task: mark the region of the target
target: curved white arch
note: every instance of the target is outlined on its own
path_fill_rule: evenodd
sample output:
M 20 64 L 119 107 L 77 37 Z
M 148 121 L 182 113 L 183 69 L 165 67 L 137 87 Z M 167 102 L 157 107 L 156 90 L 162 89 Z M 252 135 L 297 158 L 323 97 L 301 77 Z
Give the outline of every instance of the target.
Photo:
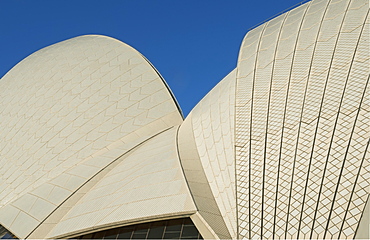
M 182 117 L 177 105 L 163 80 L 143 56 L 131 47 L 117 40 L 108 37 L 92 35 L 78 37 L 41 49 L 28 57 L 18 64 L 5 75 L 0 82 L 0 126 L 2 130 L 0 141 L 0 223 L 20 237 L 24 237 L 48 215 L 48 211 L 43 212 L 37 211 L 40 200 L 51 211 L 78 186 L 74 186 L 70 189 L 63 187 L 55 192 L 56 196 L 63 195 L 62 199 L 45 198 L 46 189 L 37 194 L 31 191 L 48 183 L 53 179 L 106 152 L 126 143 L 126 147 L 140 139 L 144 140 L 163 130 L 182 122 Z M 81 184 L 99 171 L 99 167 L 94 167 L 82 175 Z M 107 165 L 116 158 L 103 158 L 101 165 Z M 21 228 L 17 222 L 25 222 Z M 36 201 L 28 201 L 30 197 Z

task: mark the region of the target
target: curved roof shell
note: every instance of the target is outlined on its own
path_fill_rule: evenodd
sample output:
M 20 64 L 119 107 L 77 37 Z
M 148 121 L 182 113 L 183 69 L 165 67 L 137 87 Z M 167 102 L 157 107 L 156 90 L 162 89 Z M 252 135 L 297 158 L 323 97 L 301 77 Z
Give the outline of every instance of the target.
M 81 36 L 47 47 L 36 52 L 25 59 L 8 72 L 0 81 L 0 128 L 2 129 L 0 141 L 0 223 L 20 237 L 25 237 L 79 187 L 107 165 L 133 147 L 148 138 L 166 129 L 182 122 L 182 117 L 176 102 L 164 81 L 148 61 L 139 53 L 129 46 L 117 40 L 102 36 Z
M 234 70 L 223 79 L 202 99 L 186 118 L 180 128 L 179 135 L 179 151 L 186 178 L 189 183 L 189 187 L 192 193 L 199 212 L 221 239 L 236 238 L 237 234 L 236 217 L 235 169 L 234 158 L 234 130 L 235 104 L 236 70 Z
M 236 104 L 236 151 L 237 187 L 239 233 L 241 238 L 354 238 L 369 195 L 369 98 L 369 35 L 368 2 L 360 0 L 323 1 L 315 0 L 298 7 L 250 31 L 245 37 L 241 47 L 238 64 Z
M 148 139 L 117 159 L 97 174 L 82 188 L 76 191 L 71 199 L 75 204 L 63 203 L 45 222 L 31 237 L 38 236 L 43 231 L 49 231 L 46 238 L 63 238 L 97 231 L 114 226 L 131 225 L 140 222 L 189 216 L 195 213 L 196 209 L 186 183 L 177 153 L 176 138 L 177 127 L 173 127 Z M 65 209 L 69 210 L 65 214 Z
M 236 69 L 231 72 L 201 101 L 183 121 L 178 105 L 164 81 L 147 60 L 134 49 L 116 40 L 101 36 L 85 36 L 72 39 L 43 49 L 30 56 L 13 68 L 0 82 L 0 172 L 0 223 L 19 237 L 44 238 L 65 238 L 126 225 L 173 218 L 190 217 L 204 238 L 236 239 L 241 238 L 307 238 L 311 239 L 336 238 L 369 238 L 369 161 L 370 151 L 369 14 L 368 2 L 364 0 L 313 0 L 279 16 L 250 31 L 243 40 Z

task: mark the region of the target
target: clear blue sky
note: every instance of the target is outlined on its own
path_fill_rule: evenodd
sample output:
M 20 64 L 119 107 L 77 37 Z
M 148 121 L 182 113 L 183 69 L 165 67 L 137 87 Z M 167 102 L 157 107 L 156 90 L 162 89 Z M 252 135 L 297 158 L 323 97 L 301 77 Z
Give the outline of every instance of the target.
M 0 0 L 0 78 L 16 64 L 30 54 L 44 47 L 76 36 L 88 34 L 101 34 L 116 38 L 134 47 L 151 61 L 168 83 L 186 116 L 201 98 L 208 92 L 226 75 L 235 68 L 239 49 L 243 37 L 251 27 L 302 1 L 299 0 L 199 0 L 61 0 Z

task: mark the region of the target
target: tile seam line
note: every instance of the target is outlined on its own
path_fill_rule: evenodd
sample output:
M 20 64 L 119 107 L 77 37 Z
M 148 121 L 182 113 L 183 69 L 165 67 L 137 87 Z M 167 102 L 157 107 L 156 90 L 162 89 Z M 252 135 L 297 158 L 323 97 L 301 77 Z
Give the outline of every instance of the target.
M 52 130 L 54 128 L 49 128 L 49 130 L 56 133 L 53 138 L 54 140 L 54 137 L 58 137 L 63 130 L 68 128 L 71 124 L 73 125 L 73 123 L 69 123 L 68 125 L 67 125 L 57 132 L 56 132 Z M 74 143 L 81 139 L 86 139 L 88 133 L 95 131 L 92 129 L 83 136 L 82 136 L 75 141 L 72 143 Z M 95 117 L 104 112 L 109 108 L 116 104 L 113 104 L 106 108 L 105 108 L 99 112 L 93 117 Z M 138 103 L 151 96 L 152 95 L 146 95 L 141 101 L 134 103 L 133 103 L 126 108 L 128 108 L 133 106 Z M 46 135 L 49 131 L 47 131 L 41 136 L 37 139 L 37 143 L 38 142 L 44 143 L 42 141 L 42 137 Z M 100 137 L 99 138 L 108 136 L 106 135 L 115 129 L 121 127 L 119 126 L 118 126 L 106 133 L 105 133 Z M 15 134 L 17 134 L 22 128 L 30 119 L 29 117 L 28 119 L 23 126 L 19 128 Z M 85 124 L 89 123 L 94 119 L 92 118 L 86 120 Z M 59 141 L 58 141 L 57 145 L 64 141 L 66 141 L 66 138 L 64 138 Z M 55 125 L 60 123 L 63 122 L 63 118 L 60 118 L 60 119 Z M 75 128 L 74 131 L 69 134 L 78 132 L 79 128 Z M 81 112 L 77 118 L 83 116 L 85 112 Z M 108 120 L 115 119 L 116 115 L 108 118 Z M 121 125 L 126 123 L 130 121 L 132 121 L 132 119 L 131 119 L 121 123 Z M 159 90 L 153 93 L 154 95 L 162 90 Z M 88 144 L 84 146 L 84 148 L 91 144 L 92 143 L 88 143 Z M 32 137 L 35 135 L 30 135 L 28 139 Z M 154 106 L 154 107 L 159 105 L 163 103 L 163 102 Z M 121 113 L 125 111 L 126 110 L 123 110 L 118 113 Z M 44 115 L 48 113 L 46 112 L 41 116 L 46 116 Z M 47 144 L 47 140 L 43 145 Z M 103 99 L 105 99 L 110 96 L 107 96 Z M 88 99 L 87 98 L 86 100 L 82 102 L 88 101 Z M 92 105 L 96 107 L 97 104 Z M 56 156 L 51 159 L 51 160 L 55 158 Z M 152 122 L 156 120 L 155 118 Z M 52 148 L 47 146 L 47 148 Z M 26 134 L 26 132 L 22 135 Z M 66 149 L 62 150 L 65 151 Z
M 219 191 L 217 195 L 215 193 L 211 185 L 208 183 L 213 198 L 220 216 L 222 216 L 222 221 L 225 225 L 226 229 L 225 229 L 230 237 L 231 237 L 231 235 L 225 220 L 222 214 L 220 206 L 224 206 L 224 202 L 220 194 L 223 192 Z M 214 135 L 213 134 L 214 132 L 212 123 L 207 121 L 207 115 L 211 120 L 212 118 L 212 112 L 214 111 L 202 111 L 199 117 L 200 120 L 199 123 L 203 130 L 208 128 L 212 130 L 212 133 L 209 137 L 210 138 L 214 139 Z M 209 183 L 209 180 L 203 165 L 201 156 L 199 156 L 199 160 L 205 177 L 208 182 Z M 205 135 L 204 131 L 202 131 L 202 136 L 204 140 L 202 145 L 207 146 L 206 142 L 207 137 Z M 209 162 L 209 168 L 213 175 L 214 178 L 216 175 L 213 168 L 211 164 L 211 162 Z M 194 142 L 196 146 L 197 150 L 198 149 L 197 140 L 197 139 L 199 139 L 194 136 Z M 205 103 L 199 104 L 199 108 L 204 110 L 205 106 L 204 107 Z M 206 106 L 210 109 L 216 104 L 212 103 L 210 105 Z M 209 150 L 206 146 L 206 150 L 207 158 L 209 155 Z M 215 183 L 217 187 L 217 191 L 219 188 L 217 180 L 216 179 Z M 216 91 L 208 96 L 212 97 L 212 94 L 217 95 Z M 208 122 L 206 126 L 204 127 L 204 122 Z M 221 198 L 221 204 L 220 202 L 216 200 L 220 198 Z M 216 161 L 214 162 L 218 162 L 218 158 L 216 155 Z M 220 174 L 222 181 L 223 181 L 222 175 Z M 204 118 L 205 114 L 206 116 L 204 121 Z M 193 130 L 193 134 L 195 133 Z M 207 114 L 204 113 L 206 112 Z
M 283 32 L 283 27 L 291 11 L 287 11 L 279 16 L 285 15 L 283 20 L 279 28 L 279 31 L 276 42 L 276 45 L 274 49 L 274 52 L 272 64 L 270 80 L 269 85 L 269 90 L 266 117 L 265 131 L 265 135 L 263 161 L 263 168 L 262 189 L 262 198 L 261 203 L 262 201 L 261 218 L 261 237 L 262 239 L 264 235 L 263 233 L 264 227 L 263 223 L 264 217 L 264 209 L 265 189 L 265 178 L 266 170 L 267 148 L 267 143 L 268 131 L 270 112 L 271 96 L 274 74 L 276 60 L 277 52 L 279 46 L 282 30 Z M 275 225 L 273 225 L 272 237 L 274 238 L 274 233 Z M 275 214 L 274 216 L 274 224 L 275 222 Z
M 352 138 L 353 133 L 356 126 L 357 119 L 360 111 L 364 96 L 366 92 L 366 87 L 365 85 L 365 89 L 364 89 L 359 108 L 358 108 L 356 116 L 352 129 L 348 144 L 345 155 L 344 156 L 342 165 L 338 179 L 336 189 L 334 193 L 333 201 L 331 206 L 327 224 L 326 225 L 324 237 L 325 238 L 329 226 L 330 220 L 334 205 L 337 193 L 339 187 L 342 174 L 343 170 L 343 168 L 345 165 L 346 160 L 348 152 Z M 369 76 L 366 84 L 367 85 L 369 81 L 370 76 Z M 364 27 L 367 25 L 365 24 L 362 26 Z
M 354 235 L 353 238 L 354 239 L 356 239 L 356 236 L 358 232 L 359 226 L 361 224 L 358 224 Z M 364 207 L 366 207 L 367 203 L 368 205 L 370 200 L 370 196 L 368 193 L 367 201 L 366 199 Z M 360 223 L 362 219 L 364 216 L 364 211 L 361 215 L 359 223 Z
M 181 125 L 178 125 L 176 131 L 176 139 L 175 137 L 176 145 L 176 151 L 178 158 L 180 166 L 181 166 L 182 174 L 186 182 L 187 187 L 190 194 L 192 198 L 192 200 L 196 208 L 196 211 L 199 212 L 199 209 L 196 202 L 193 194 L 189 185 L 189 182 L 186 176 L 185 172 L 181 159 L 179 145 L 179 132 Z M 191 117 L 191 114 L 189 114 L 187 115 Z M 191 129 L 192 131 L 193 133 L 193 129 Z M 192 126 L 191 123 L 190 125 Z M 189 120 L 191 120 L 190 118 Z
M 346 91 L 346 89 L 351 71 L 358 47 L 362 35 L 362 31 L 359 35 L 355 50 L 353 54 L 352 59 L 346 79 L 345 85 L 344 85 L 340 102 L 338 109 L 333 131 L 331 138 L 330 144 L 328 150 L 327 157 L 326 157 L 324 170 L 322 176 L 322 180 L 320 186 L 317 203 L 316 202 L 315 212 L 312 225 L 310 237 L 311 238 L 314 231 L 314 228 L 319 205 L 322 191 L 322 187 L 324 182 L 327 166 L 331 150 L 332 143 L 335 135 L 337 123 L 339 118 L 339 115 L 341 110 L 342 104 Z M 350 5 L 351 1 L 349 1 L 346 11 L 345 16 L 344 14 L 342 23 L 341 28 L 342 29 L 345 18 Z M 338 42 L 340 40 L 339 39 L 341 31 L 340 31 L 339 31 L 337 39 Z M 326 219 L 329 223 L 330 219 L 330 218 Z M 334 58 L 335 53 L 335 49 L 333 55 Z M 327 230 L 329 229 L 325 229 L 325 233 Z M 365 92 L 366 90 L 366 85 L 365 87 Z
M 237 99 L 238 79 L 239 71 L 238 64 L 236 64 L 235 81 L 234 79 L 235 83 L 234 96 L 235 96 L 234 101 L 234 108 L 233 106 L 234 112 L 234 118 L 233 120 L 234 124 L 233 135 L 232 137 L 234 142 L 233 143 L 233 151 L 234 171 L 234 177 L 235 185 L 234 189 L 235 193 L 235 203 L 236 209 L 235 207 L 236 225 L 236 239 L 240 238 L 239 220 L 238 207 L 238 186 L 237 171 L 236 150 L 236 139 L 237 117 Z M 242 46 L 242 43 L 239 48 L 239 50 Z M 238 58 L 237 61 L 238 63 Z
M 249 221 L 248 226 L 249 224 L 249 239 L 252 239 L 252 235 L 251 233 L 252 229 L 251 218 L 251 179 L 252 153 L 252 132 L 253 126 L 252 128 L 253 120 L 253 107 L 254 99 L 256 71 L 257 69 L 257 61 L 259 56 L 261 41 L 261 39 L 266 29 L 267 24 L 266 23 L 262 25 L 263 27 L 259 35 L 257 48 L 256 49 L 256 56 L 254 60 L 253 75 L 252 89 L 252 93 L 250 105 L 250 111 L 249 132 L 249 161 L 249 190 L 249 202 L 248 200 L 249 208 L 249 215 L 248 217 Z
M 360 107 L 357 112 L 355 122 L 352 128 L 351 134 L 349 139 L 349 143 L 346 150 L 345 156 L 344 156 L 342 165 L 339 177 L 337 183 L 336 190 L 335 190 L 333 199 L 330 212 L 329 215 L 327 225 L 326 225 L 324 238 L 325 238 L 327 230 L 328 230 L 329 225 L 332 211 L 334 206 L 335 200 L 338 190 L 339 187 L 342 174 L 346 160 L 346 159 L 350 145 L 352 138 L 353 133 L 356 126 L 357 119 L 360 111 Z
M 217 202 L 216 201 L 211 187 L 209 184 L 207 176 L 204 170 L 198 150 L 196 141 L 196 137 L 194 135 L 193 118 L 192 120 L 193 111 L 191 111 L 188 115 L 190 121 L 189 124 L 191 128 L 191 136 L 193 137 L 195 150 L 196 150 L 196 154 L 198 158 L 200 166 L 201 166 L 201 171 L 203 175 L 207 181 L 207 185 L 212 195 L 212 199 L 216 205 L 220 217 L 222 215 Z M 190 193 L 194 204 L 196 208 L 196 210 L 208 225 L 209 225 L 209 223 L 204 217 L 201 213 L 199 208 L 194 196 L 198 196 L 199 195 L 195 195 L 190 187 L 189 182 L 197 183 L 194 181 L 188 181 L 183 166 L 181 159 L 180 153 L 180 149 L 178 144 L 179 142 L 179 133 L 181 125 L 180 125 L 177 130 L 176 134 L 177 148 L 177 152 L 179 157 L 180 165 L 182 169 L 185 180 L 186 178 L 186 183 L 188 187 Z M 224 223 L 226 227 L 227 233 L 228 233 L 230 237 L 231 235 L 224 220 L 223 219 L 223 223 Z M 207 212 L 208 214 L 208 211 L 202 210 L 201 209 L 202 212 Z M 213 214 L 217 216 L 217 213 L 213 213 Z M 217 233 L 215 232 L 216 236 L 218 237 Z M 201 123 L 203 121 L 200 121 L 200 125 Z
M 360 169 L 359 167 L 358 173 L 356 177 L 355 182 L 353 186 L 353 190 L 352 190 L 348 204 L 346 208 L 345 214 L 341 226 L 339 234 L 339 239 L 342 232 L 343 228 L 347 213 L 348 213 L 352 198 L 357 182 L 364 159 L 365 160 L 368 147 L 369 147 L 370 142 L 370 138 L 369 138 L 364 154 L 363 158 L 361 162 Z M 365 87 L 364 90 L 360 105 L 357 113 L 355 123 L 352 130 L 351 137 L 352 137 L 354 130 L 355 130 L 358 116 L 361 110 L 361 107 L 364 97 L 366 93 L 367 86 L 369 82 L 370 76 L 369 76 Z M 345 154 L 347 154 L 349 147 L 348 148 Z M 338 186 L 340 182 L 341 181 L 338 181 Z M 344 163 L 346 158 L 346 156 L 344 159 Z M 334 198 L 334 200 L 336 196 L 335 194 Z M 330 210 L 333 211 L 333 209 Z M 359 225 L 358 223 L 358 225 L 357 228 Z M 344 164 L 343 165 L 344 167 Z M 342 174 L 342 171 L 341 172 Z M 341 178 L 341 175 L 340 176 Z
M 292 71 L 292 67 L 294 63 L 298 42 L 298 41 L 303 24 L 304 19 L 309 8 L 313 1 L 309 1 L 309 3 L 306 8 L 302 16 L 298 30 L 297 36 L 295 40 L 295 46 L 294 44 L 293 54 L 289 70 L 289 81 L 288 79 L 286 94 L 284 108 L 283 122 L 282 124 L 281 135 L 279 153 L 278 174 L 277 178 L 276 191 L 275 212 L 274 217 L 273 238 L 275 237 L 276 217 L 276 212 L 277 206 L 279 181 L 281 161 L 282 149 L 283 142 L 284 136 L 284 129 L 286 117 L 287 105 L 290 87 L 291 81 Z
M 11 227 L 19 215 L 21 211 L 18 211 L 17 215 L 15 217 L 11 223 L 10 222 L 9 229 Z M 6 228 L 7 231 L 11 232 L 14 236 L 18 237 L 18 239 L 22 239 L 20 238 L 15 234 L 13 232 Z M 0 222 L 0 225 L 4 227 L 5 228 L 5 226 L 3 226 Z
M 334 46 L 333 51 L 331 55 L 330 63 L 326 77 L 324 88 L 322 93 L 320 107 L 318 113 L 314 136 L 311 149 L 309 162 L 308 164 L 308 168 L 306 176 L 305 187 L 303 195 L 302 205 L 300 213 L 300 218 L 298 228 L 298 233 L 297 237 L 298 239 L 301 231 L 301 227 L 304 207 L 305 207 L 305 202 L 308 185 L 313 158 L 318 129 L 320 122 L 321 111 L 323 106 L 324 101 L 328 83 L 330 79 L 329 79 L 331 71 L 331 67 L 333 63 L 336 48 L 338 44 L 340 35 L 340 30 L 342 29 L 346 15 L 348 9 L 350 5 L 350 1 L 348 1 L 347 5 L 346 10 L 342 19 L 340 27 L 339 32 L 336 37 L 336 40 Z M 321 30 L 322 25 L 324 25 L 326 15 L 327 15 L 328 11 L 326 11 L 323 17 L 322 24 L 320 27 Z M 313 231 L 313 227 L 310 234 L 310 238 L 312 238 Z M 330 9 L 330 3 L 327 8 Z M 313 222 L 314 223 L 315 222 L 315 218 L 314 217 Z M 316 46 L 315 48 L 315 53 L 316 51 Z M 314 62 L 314 57 L 313 60 Z M 316 210 L 315 213 L 316 215 Z
M 238 204 L 237 179 L 237 175 L 236 166 L 237 168 L 236 159 L 236 109 L 237 89 L 238 82 L 237 79 L 238 73 L 239 71 L 237 66 L 234 68 L 235 72 L 234 86 L 235 86 L 233 94 L 234 94 L 234 98 L 233 115 L 234 116 L 233 121 L 229 121 L 231 125 L 233 122 L 233 129 L 231 132 L 232 136 L 231 137 L 233 142 L 232 145 L 233 155 L 234 171 L 234 179 L 235 187 L 234 185 L 235 197 L 235 215 L 236 229 L 235 235 L 236 239 L 239 239 L 239 223 L 238 208 Z
M 161 91 L 162 90 L 158 90 L 150 95 L 149 94 L 137 102 L 130 101 L 130 104 L 120 111 L 115 115 L 109 117 L 106 121 L 114 119 L 117 115 L 127 111 L 127 109 L 139 104 L 144 100 L 151 97 L 152 95 L 157 93 Z M 117 106 L 118 102 L 113 103 L 112 101 L 113 104 L 103 109 L 97 113 L 94 117 L 96 117 L 105 112 L 111 107 L 115 105 L 118 110 Z M 135 119 L 129 119 L 119 124 L 115 128 L 108 132 L 106 133 L 109 133 L 122 125 L 131 121 Z M 73 122 L 72 122 L 66 126 L 60 130 L 59 130 L 57 135 L 58 135 L 71 124 L 73 125 Z M 86 119 L 86 121 L 84 124 L 90 123 L 94 118 L 89 118 L 91 119 Z M 85 113 L 86 112 L 81 112 L 81 113 L 76 119 L 84 115 Z M 86 135 L 85 137 L 87 137 L 87 133 L 88 134 L 94 131 L 94 129 L 91 129 L 90 131 L 85 134 Z M 154 107 L 158 106 L 167 101 L 165 101 L 153 106 Z M 62 117 L 55 125 L 58 124 L 63 121 Z M 79 130 L 78 128 L 71 133 L 73 133 Z M 84 136 L 82 136 L 82 137 L 76 140 L 77 141 L 83 138 Z M 109 98 L 108 94 L 104 99 Z M 94 107 L 98 104 L 93 104 Z M 87 98 L 84 102 L 89 100 Z M 159 119 L 153 119 L 153 121 L 157 120 Z M 46 132 L 44 135 L 41 136 L 45 136 Z M 119 101 L 123 99 L 121 97 L 121 99 Z
M 330 1 L 327 1 L 325 9 L 320 19 L 321 19 L 316 35 L 315 40 L 313 44 L 314 44 L 310 61 L 310 65 L 306 79 L 304 95 L 302 100 L 302 104 L 298 128 L 297 138 L 295 146 L 294 158 L 293 162 L 292 173 L 289 195 L 288 209 L 287 214 L 286 227 L 285 234 L 285 238 L 287 238 L 288 228 L 289 224 L 290 207 L 292 196 L 292 192 L 295 169 L 297 154 L 299 141 L 300 131 L 301 133 L 301 128 L 303 113 L 304 108 L 306 99 L 307 91 L 309 83 L 309 79 L 311 72 L 312 67 L 312 63 L 314 58 L 320 30 L 321 30 L 323 20 L 326 13 L 330 4 Z M 296 238 L 299 238 L 299 229 L 298 229 Z M 307 9 L 307 13 L 310 9 L 310 7 L 313 5 L 310 5 L 308 11 Z M 300 40 L 299 38 L 297 42 Z
M 272 20 L 277 17 L 290 11 L 308 2 L 312 2 L 312 0 L 304 0 L 278 13 L 255 25 L 249 28 L 248 31 L 250 31 Z
M 223 124 L 227 124 L 222 122 L 222 116 L 221 116 L 223 112 L 222 109 L 222 103 L 220 102 L 219 101 L 215 108 L 219 110 L 218 111 L 219 116 L 218 117 L 220 121 L 220 124 L 216 130 L 220 129 L 222 136 L 218 143 L 222 143 L 223 149 L 226 149 L 225 146 L 226 141 L 222 129 Z M 232 225 L 232 222 L 230 225 L 230 218 L 228 217 L 229 213 L 226 209 L 226 207 L 224 207 L 225 213 L 225 215 L 227 219 L 227 221 L 224 220 L 225 225 L 229 232 L 230 237 L 232 238 L 235 232 L 235 230 Z M 215 94 L 216 95 L 217 95 L 220 100 L 223 95 L 227 94 L 227 100 L 228 106 L 230 106 L 230 84 L 231 83 L 227 84 L 227 90 L 224 92 L 219 89 Z M 227 205 L 231 205 L 231 203 L 228 198 L 224 199 L 225 194 L 221 195 L 224 191 L 225 189 L 229 189 L 230 183 L 226 188 L 226 185 L 221 193 L 221 190 L 218 194 L 222 200 L 221 200 L 224 206 L 225 206 L 225 201 Z M 229 174 L 229 170 L 223 172 L 223 175 L 222 172 L 223 171 L 221 168 L 219 162 L 218 165 L 219 166 L 221 170 L 220 175 L 223 182 L 225 183 L 224 179 L 224 173 L 225 174 L 227 174 L 227 178 L 231 180 L 231 176 Z M 225 150 L 223 150 L 223 154 L 227 167 L 225 168 L 228 168 L 227 156 L 226 155 Z M 216 146 L 217 140 L 214 134 L 212 134 L 212 138 L 214 142 L 214 146 Z M 212 115 L 215 111 L 210 111 L 210 117 L 212 120 Z M 233 69 L 232 71 L 223 78 L 220 82 L 227 77 L 230 73 L 234 71 Z M 216 132 L 213 129 L 213 124 L 211 124 L 212 133 Z M 214 169 L 212 167 L 212 172 L 215 176 L 214 172 Z M 227 126 L 230 127 L 230 122 L 228 122 Z M 217 116 L 217 114 L 215 114 L 215 119 Z M 231 232 L 232 230 L 233 234 L 231 234 L 230 230 Z M 218 157 L 217 156 L 217 160 L 218 162 Z M 222 214 L 220 210 L 221 216 Z M 229 117 L 228 120 L 230 119 Z M 207 152 L 208 154 L 208 149 Z M 216 183 L 218 186 L 217 182 Z
M 135 150 L 135 149 L 151 139 L 164 132 L 174 127 L 170 127 L 168 128 L 167 128 L 154 134 L 143 141 L 139 143 L 125 152 L 121 155 L 115 159 L 113 160 L 104 167 L 102 168 L 92 176 L 88 179 L 79 187 L 74 191 L 63 201 L 49 214 L 24 238 L 26 239 L 37 229 L 57 210 L 58 209 L 69 199 L 76 193 L 84 186 L 90 181 L 104 170 L 117 161 L 122 157 L 127 154 L 130 153 Z
M 110 72 L 106 72 L 106 73 L 98 78 L 97 78 L 90 84 L 81 92 L 75 95 L 74 100 L 76 97 L 80 97 L 81 100 L 81 93 L 85 91 L 86 91 L 86 89 L 90 87 L 94 84 L 101 81 L 101 78 L 107 75 Z M 63 87 L 59 89 L 58 88 L 54 94 L 58 93 L 60 91 L 65 92 L 64 96 L 68 94 L 69 90 L 68 92 L 63 91 Z M 103 66 L 91 72 L 91 75 L 95 73 L 100 72 L 100 70 L 105 64 Z M 48 88 L 47 92 L 44 94 L 42 95 L 46 95 L 48 93 L 52 92 L 54 90 L 52 86 L 51 88 Z M 37 50 L 29 55 L 23 60 L 25 60 L 32 55 L 40 50 L 44 49 L 45 48 L 40 48 L 42 49 Z M 28 122 L 30 118 L 28 118 L 28 119 L 16 133 L 18 133 L 21 128 Z M 124 45 L 130 47 L 130 46 L 118 40 L 121 44 L 123 43 Z M 124 74 L 130 71 L 131 69 L 121 73 Z M 138 53 L 140 56 L 140 53 L 131 47 L 131 49 L 132 49 Z M 81 72 L 89 68 L 87 67 L 85 67 Z M 53 46 L 55 44 L 45 47 L 46 48 Z M 75 76 L 73 77 L 78 76 L 78 73 L 77 73 L 73 75 Z M 100 91 L 100 89 L 94 92 L 95 93 L 96 93 Z M 56 75 L 56 72 L 54 75 L 49 78 L 49 79 Z M 12 67 L 16 67 L 18 64 L 18 63 L 14 66 Z M 63 83 L 63 79 L 61 76 L 61 80 Z M 105 63 L 108 63 L 112 60 L 110 60 Z M 65 60 L 65 58 L 63 55 L 63 60 Z M 25 114 L 29 112 L 29 108 L 26 113 Z M 13 100 L 15 97 L 15 96 L 11 99 Z M 88 98 L 86 98 L 86 101 L 88 101 Z M 115 49 L 119 48 L 120 47 L 116 47 Z M 42 116 L 43 116 L 46 114 L 44 113 Z M 145 59 L 146 58 L 143 58 L 147 61 L 149 61 Z M 38 91 L 35 92 L 35 93 L 36 94 Z M 24 98 L 22 96 L 22 98 L 20 100 Z M 56 104 L 53 105 L 53 106 L 54 107 Z M 79 86 L 81 83 L 80 81 Z M 22 59 L 21 63 L 23 61 Z M 48 81 L 47 78 L 46 81 Z M 64 40 L 67 41 L 69 40 Z

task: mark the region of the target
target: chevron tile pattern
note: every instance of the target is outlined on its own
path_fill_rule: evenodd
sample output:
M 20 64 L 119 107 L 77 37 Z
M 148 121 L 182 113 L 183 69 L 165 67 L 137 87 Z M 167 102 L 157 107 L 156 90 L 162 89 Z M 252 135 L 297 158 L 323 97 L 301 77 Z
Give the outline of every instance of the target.
M 203 239 L 342 239 L 369 238 L 370 154 L 370 84 L 369 6 L 367 0 L 312 0 L 280 15 L 248 32 L 242 43 L 236 68 L 232 71 L 203 98 L 184 120 L 177 102 L 164 80 L 150 62 L 132 47 L 112 38 L 93 35 L 77 37 L 39 50 L 19 63 L 0 80 L 0 236 L 37 239 L 75 238 L 83 236 L 97 236 L 101 233 L 116 237 L 125 229 L 144 237 L 161 223 L 185 218 L 195 226 Z M 160 232 L 184 233 L 183 224 L 166 224 Z
M 368 7 L 366 1 L 311 1 L 264 24 L 247 34 L 242 45 L 238 63 L 236 119 L 236 161 L 239 238 L 353 238 L 369 193 L 369 181 L 364 178 L 368 172 L 367 168 L 369 160 L 368 151 L 369 131 L 363 129 L 370 129 L 369 121 L 365 116 L 368 112 L 362 107 L 368 94 L 369 62 L 369 45 L 363 45 L 368 39 Z

